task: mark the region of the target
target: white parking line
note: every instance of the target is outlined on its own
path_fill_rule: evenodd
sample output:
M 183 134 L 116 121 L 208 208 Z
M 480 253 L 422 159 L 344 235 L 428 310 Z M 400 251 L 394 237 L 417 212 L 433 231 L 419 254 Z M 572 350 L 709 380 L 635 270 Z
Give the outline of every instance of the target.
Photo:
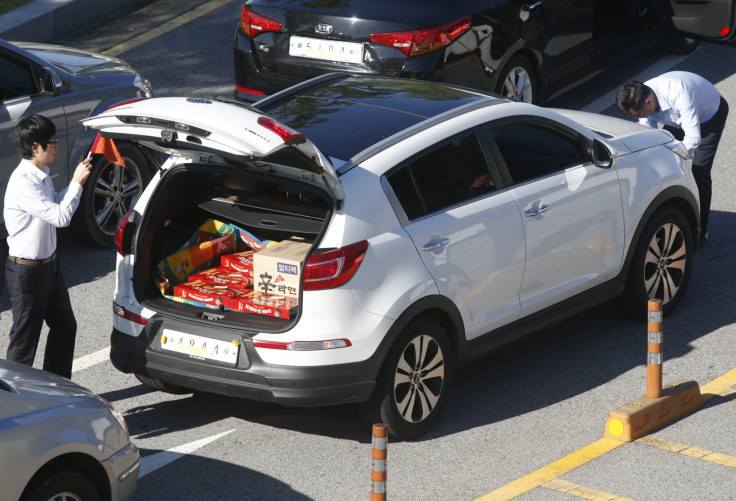
M 217 435 L 199 440 L 186 444 L 149 456 L 143 457 L 139 478 L 141 478 L 150 473 L 213 442 L 235 431 L 235 428 Z
M 110 350 L 109 348 L 105 348 L 98 351 L 81 357 L 74 360 L 72 368 L 72 373 L 77 372 L 92 366 L 100 363 L 108 359 Z

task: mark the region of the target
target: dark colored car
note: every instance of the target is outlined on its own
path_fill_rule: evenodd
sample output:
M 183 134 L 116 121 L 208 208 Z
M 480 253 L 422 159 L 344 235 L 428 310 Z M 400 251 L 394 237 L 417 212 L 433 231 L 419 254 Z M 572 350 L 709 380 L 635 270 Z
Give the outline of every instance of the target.
M 698 41 L 680 34 L 726 42 L 732 37 L 733 13 L 732 0 L 704 6 L 673 0 L 627 0 L 622 2 L 585 0 L 504 1 L 498 0 L 341 0 L 337 1 L 249 0 L 244 5 L 234 42 L 234 75 L 237 98 L 253 101 L 309 78 L 330 72 L 340 71 L 431 80 L 500 93 L 512 99 L 541 104 L 644 49 L 669 39 L 668 50 L 693 51 Z
M 150 83 L 126 63 L 118 59 L 67 47 L 35 43 L 18 42 L 12 43 L 0 40 L 0 221 L 2 221 L 2 202 L 9 177 L 20 160 L 15 146 L 14 131 L 19 119 L 35 113 L 47 116 L 56 126 L 60 152 L 50 168 L 55 188 L 59 191 L 66 187 L 80 158 L 88 154 L 97 132 L 85 130 L 80 121 L 123 102 L 151 97 Z M 96 158 L 90 178 L 86 182 L 79 208 L 72 221 L 76 233 L 89 242 L 102 247 L 112 247 L 117 221 L 130 209 L 150 178 L 154 163 L 150 162 L 141 149 L 131 143 L 121 142 L 116 145 L 127 168 L 111 163 L 101 156 Z M 3 221 L 2 234 L 6 233 Z

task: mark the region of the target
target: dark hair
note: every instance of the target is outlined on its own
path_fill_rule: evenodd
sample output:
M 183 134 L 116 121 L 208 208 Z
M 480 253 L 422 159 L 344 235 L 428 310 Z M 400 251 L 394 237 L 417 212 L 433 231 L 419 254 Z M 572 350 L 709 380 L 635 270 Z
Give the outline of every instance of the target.
M 56 134 L 56 128 L 53 122 L 44 116 L 35 114 L 22 118 L 18 123 L 15 130 L 16 147 L 22 159 L 31 159 L 33 155 L 32 147 L 34 143 L 40 143 L 44 150 L 48 149 L 48 144 Z
M 630 110 L 639 111 L 644 108 L 646 99 L 649 97 L 652 92 L 651 88 L 638 81 L 630 80 L 624 83 L 618 91 L 616 99 L 616 103 L 619 110 L 628 115 Z

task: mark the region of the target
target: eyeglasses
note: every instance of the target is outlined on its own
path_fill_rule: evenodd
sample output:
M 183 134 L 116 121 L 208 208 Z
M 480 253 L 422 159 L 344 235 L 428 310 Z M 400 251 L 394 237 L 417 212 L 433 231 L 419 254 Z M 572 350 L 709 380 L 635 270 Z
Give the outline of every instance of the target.
M 59 146 L 59 141 L 57 140 L 53 141 L 49 141 L 41 143 L 44 144 L 46 148 L 50 145 L 52 145 L 58 148 Z

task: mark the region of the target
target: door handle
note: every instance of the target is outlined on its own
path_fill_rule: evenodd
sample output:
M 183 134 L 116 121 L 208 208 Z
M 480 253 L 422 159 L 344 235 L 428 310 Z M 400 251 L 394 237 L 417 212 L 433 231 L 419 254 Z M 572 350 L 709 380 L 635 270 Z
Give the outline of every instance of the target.
M 448 238 L 444 238 L 440 240 L 439 241 L 431 242 L 423 246 L 422 250 L 427 251 L 432 251 L 437 249 L 443 246 L 448 244 L 451 240 Z
M 533 217 L 541 214 L 547 211 L 550 207 L 547 205 L 543 205 L 539 207 L 538 208 L 530 209 L 525 212 L 525 216 L 528 217 Z

